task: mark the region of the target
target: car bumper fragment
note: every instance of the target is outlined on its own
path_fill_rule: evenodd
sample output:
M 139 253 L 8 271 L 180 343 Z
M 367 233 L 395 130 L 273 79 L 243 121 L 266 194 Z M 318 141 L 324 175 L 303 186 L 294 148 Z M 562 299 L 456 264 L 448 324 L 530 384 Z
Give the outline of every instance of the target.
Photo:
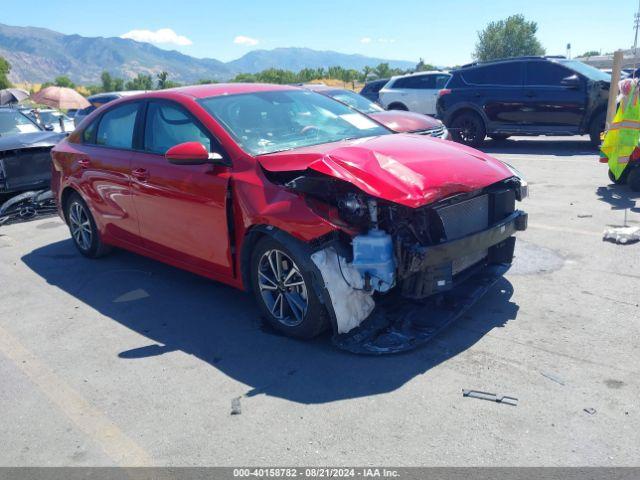
M 373 313 L 356 328 L 345 334 L 334 336 L 333 341 L 338 348 L 357 354 L 382 355 L 405 352 L 416 348 L 432 340 L 437 334 L 459 318 L 492 288 L 495 283 L 499 281 L 509 268 L 509 264 L 494 264 L 476 271 L 453 289 L 441 295 L 426 301 L 411 303 L 403 299 L 398 295 L 379 303 Z

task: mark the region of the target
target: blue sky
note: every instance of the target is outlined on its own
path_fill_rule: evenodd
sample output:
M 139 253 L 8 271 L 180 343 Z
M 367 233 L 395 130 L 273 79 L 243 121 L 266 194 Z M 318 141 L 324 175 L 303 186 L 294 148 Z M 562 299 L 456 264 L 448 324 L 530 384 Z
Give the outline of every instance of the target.
M 539 38 L 549 54 L 565 54 L 566 43 L 571 43 L 574 55 L 589 50 L 611 51 L 618 48 L 628 48 L 633 43 L 633 15 L 639 6 L 636 0 L 532 0 L 524 3 L 514 0 L 459 0 L 455 1 L 405 0 L 398 2 L 387 0 L 299 0 L 293 1 L 263 0 L 225 0 L 111 0 L 107 1 L 83 0 L 30 0 L 28 10 L 23 9 L 25 1 L 3 0 L 0 22 L 11 25 L 45 27 L 68 34 L 77 33 L 86 36 L 119 36 L 129 33 L 130 37 L 164 42 L 156 45 L 198 57 L 211 57 L 225 61 L 234 59 L 253 49 L 296 46 L 389 58 L 416 61 L 421 57 L 437 65 L 461 64 L 470 60 L 478 32 L 490 21 L 500 19 L 519 12 L 539 24 Z

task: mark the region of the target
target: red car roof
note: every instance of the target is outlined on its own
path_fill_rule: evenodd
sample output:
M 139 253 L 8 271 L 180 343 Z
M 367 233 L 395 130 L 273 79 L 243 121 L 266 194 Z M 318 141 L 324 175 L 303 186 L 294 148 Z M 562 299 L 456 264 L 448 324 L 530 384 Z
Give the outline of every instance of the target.
M 268 91 L 295 90 L 298 88 L 292 86 L 255 83 L 224 83 L 218 84 L 199 85 L 180 87 L 168 90 L 166 92 L 173 92 L 182 94 L 197 98 L 205 98 L 213 96 L 237 94 Z

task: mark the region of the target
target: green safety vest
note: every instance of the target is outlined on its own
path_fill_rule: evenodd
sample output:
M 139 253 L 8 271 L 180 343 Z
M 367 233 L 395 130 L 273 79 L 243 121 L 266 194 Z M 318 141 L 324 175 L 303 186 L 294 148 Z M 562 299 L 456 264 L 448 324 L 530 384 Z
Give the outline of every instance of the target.
M 640 140 L 640 90 L 638 85 L 633 85 L 630 93 L 627 98 L 623 98 L 619 106 L 615 116 L 609 128 L 605 134 L 601 149 L 601 156 L 606 157 L 608 161 L 609 168 L 613 174 L 616 180 L 620 178 L 628 164 L 630 159 Z

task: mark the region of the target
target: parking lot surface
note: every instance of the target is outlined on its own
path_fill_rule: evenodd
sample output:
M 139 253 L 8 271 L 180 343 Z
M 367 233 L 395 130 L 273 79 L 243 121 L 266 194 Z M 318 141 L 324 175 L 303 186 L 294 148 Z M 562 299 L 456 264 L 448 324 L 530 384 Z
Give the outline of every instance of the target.
M 530 181 L 531 197 L 521 206 L 529 212 L 529 230 L 520 234 L 513 269 L 470 312 L 425 347 L 407 354 L 376 358 L 352 355 L 335 349 L 327 337 L 304 343 L 278 336 L 261 327 L 257 308 L 245 293 L 120 250 L 101 260 L 86 260 L 75 251 L 65 225 L 56 216 L 0 228 L 0 466 L 102 465 L 376 465 L 545 466 L 637 465 L 640 440 L 640 244 L 624 246 L 601 241 L 604 228 L 623 224 L 627 207 L 629 224 L 640 225 L 640 195 L 609 183 L 605 169 L 585 139 L 519 139 L 488 143 L 482 149 L 516 166 Z M 518 398 L 517 407 L 462 396 L 462 389 L 474 389 Z

